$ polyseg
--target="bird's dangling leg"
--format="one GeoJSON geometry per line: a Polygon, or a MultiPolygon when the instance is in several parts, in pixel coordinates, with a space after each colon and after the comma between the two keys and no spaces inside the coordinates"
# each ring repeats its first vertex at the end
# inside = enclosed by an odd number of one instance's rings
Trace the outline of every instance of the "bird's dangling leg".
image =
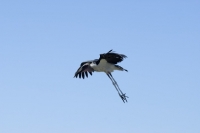
{"type": "Polygon", "coordinates": [[[117,83],[113,77],[111,73],[110,74],[110,75],[115,84],[119,89],[119,90],[123,95],[123,93],[119,87],[117,83]]]}
{"type": "Polygon", "coordinates": [[[126,96],[124,96],[123,92],[121,95],[120,92],[113,80],[110,76],[111,75],[107,74],[110,79],[112,82],[118,93],[118,94],[125,104],[125,100],[127,103],[126,96]]]}
{"type": "Polygon", "coordinates": [[[121,93],[120,97],[121,97],[122,100],[127,102],[127,99],[125,99],[129,97],[125,95],[127,93],[123,93],[119,87],[117,83],[113,77],[111,73],[109,73],[109,74],[116,85],[121,93]]]}
{"type": "Polygon", "coordinates": [[[110,79],[118,93],[120,96],[120,93],[114,82],[108,73],[107,75],[110,79]]]}
{"type": "Polygon", "coordinates": [[[129,98],[125,95],[126,94],[122,92],[119,87],[117,83],[111,74],[111,73],[106,74],[108,75],[108,76],[111,80],[116,89],[117,90],[120,97],[123,101],[124,103],[126,101],[127,103],[127,99],[125,98],[129,98]]]}

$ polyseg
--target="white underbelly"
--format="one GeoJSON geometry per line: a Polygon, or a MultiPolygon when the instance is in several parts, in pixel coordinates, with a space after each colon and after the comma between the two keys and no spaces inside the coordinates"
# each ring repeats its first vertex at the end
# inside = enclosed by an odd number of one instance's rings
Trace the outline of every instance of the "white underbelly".
{"type": "Polygon", "coordinates": [[[115,71],[115,66],[114,65],[109,63],[104,59],[102,59],[99,63],[98,65],[94,65],[93,68],[95,71],[102,72],[107,72],[105,73],[109,72],[113,72],[114,69],[115,71]]]}

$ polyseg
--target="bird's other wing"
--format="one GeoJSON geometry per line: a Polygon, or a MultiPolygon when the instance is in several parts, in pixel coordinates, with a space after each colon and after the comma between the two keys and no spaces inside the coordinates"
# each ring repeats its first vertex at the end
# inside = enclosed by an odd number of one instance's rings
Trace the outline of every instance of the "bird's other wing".
{"type": "Polygon", "coordinates": [[[85,64],[86,63],[91,63],[97,61],[99,59],[93,59],[95,60],[90,60],[82,62],[80,65],[81,66],[85,64]]]}
{"type": "Polygon", "coordinates": [[[100,54],[100,59],[104,59],[107,60],[108,63],[116,64],[122,61],[123,61],[124,58],[127,58],[127,56],[123,54],[119,54],[114,52],[111,50],[110,51],[106,52],[108,53],[100,54]]]}
{"type": "Polygon", "coordinates": [[[74,76],[74,77],[78,78],[77,77],[81,78],[81,76],[84,80],[85,76],[88,77],[88,71],[91,76],[93,71],[94,72],[93,68],[89,66],[91,65],[89,64],[93,61],[85,61],[87,62],[82,62],[80,66],[76,72],[74,76]]]}

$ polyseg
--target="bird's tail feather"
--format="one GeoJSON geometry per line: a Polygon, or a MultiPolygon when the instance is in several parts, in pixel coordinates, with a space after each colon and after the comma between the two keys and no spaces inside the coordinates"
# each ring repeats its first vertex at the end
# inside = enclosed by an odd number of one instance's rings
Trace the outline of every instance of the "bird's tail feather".
{"type": "Polygon", "coordinates": [[[114,66],[118,69],[117,70],[125,71],[128,72],[128,70],[127,70],[122,67],[118,65],[116,65],[114,66]]]}

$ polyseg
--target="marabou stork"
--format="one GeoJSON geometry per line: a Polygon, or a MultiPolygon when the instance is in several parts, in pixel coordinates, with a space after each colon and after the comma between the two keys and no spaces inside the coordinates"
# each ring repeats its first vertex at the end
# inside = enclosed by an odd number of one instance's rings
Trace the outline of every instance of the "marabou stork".
{"type": "Polygon", "coordinates": [[[125,104],[126,101],[127,103],[127,99],[125,98],[129,98],[125,95],[126,94],[122,92],[117,83],[113,77],[111,73],[115,70],[124,71],[128,72],[127,70],[120,66],[116,64],[122,61],[123,61],[123,59],[127,57],[126,55],[122,54],[115,53],[115,52],[111,50],[106,53],[100,54],[100,55],[99,59],[96,59],[82,62],[80,65],[80,66],[76,72],[74,77],[78,77],[81,78],[82,76],[83,80],[85,76],[88,77],[88,72],[91,76],[93,74],[91,73],[95,71],[98,72],[105,72],[112,82],[117,91],[119,95],[125,104]]]}

